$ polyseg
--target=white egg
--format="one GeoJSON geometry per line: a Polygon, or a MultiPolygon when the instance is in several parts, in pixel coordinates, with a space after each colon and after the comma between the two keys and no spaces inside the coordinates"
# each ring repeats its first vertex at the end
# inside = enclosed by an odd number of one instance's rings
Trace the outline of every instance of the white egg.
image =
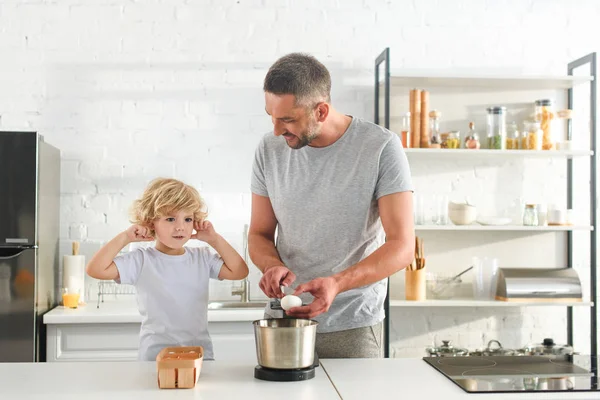
{"type": "Polygon", "coordinates": [[[288,310],[294,307],[298,307],[302,306],[302,301],[300,297],[293,295],[287,295],[282,298],[280,302],[283,309],[287,311],[288,310]]]}

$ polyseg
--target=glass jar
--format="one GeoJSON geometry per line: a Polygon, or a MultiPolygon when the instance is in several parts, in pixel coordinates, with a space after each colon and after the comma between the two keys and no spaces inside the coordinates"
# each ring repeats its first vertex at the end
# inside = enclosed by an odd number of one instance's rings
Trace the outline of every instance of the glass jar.
{"type": "Polygon", "coordinates": [[[517,127],[516,122],[512,121],[514,122],[509,123],[507,127],[506,142],[506,150],[518,150],[520,147],[520,133],[517,127]]]}
{"type": "Polygon", "coordinates": [[[479,136],[475,130],[474,129],[474,122],[470,122],[469,125],[469,130],[465,138],[464,143],[464,147],[467,149],[479,149],[480,147],[479,136]]]}
{"type": "Polygon", "coordinates": [[[451,357],[464,356],[468,356],[468,350],[463,348],[458,348],[451,345],[451,341],[447,340],[443,340],[441,346],[437,347],[436,346],[432,347],[428,347],[426,350],[431,357],[451,357]]]}
{"type": "Polygon", "coordinates": [[[506,136],[506,107],[491,107],[487,109],[487,125],[488,147],[490,149],[504,150],[506,146],[505,140],[506,136]]]}
{"type": "Polygon", "coordinates": [[[436,110],[432,110],[429,114],[430,141],[430,148],[441,148],[441,140],[439,124],[441,113],[436,110]]]}
{"type": "Polygon", "coordinates": [[[525,130],[521,136],[521,149],[526,150],[542,150],[542,140],[543,132],[540,127],[540,123],[528,121],[524,123],[525,130]]]}
{"type": "Polygon", "coordinates": [[[441,148],[452,149],[456,149],[460,148],[460,132],[458,131],[449,131],[451,132],[444,133],[440,135],[441,139],[441,148]]]}
{"type": "Polygon", "coordinates": [[[542,150],[550,150],[555,149],[555,144],[556,140],[553,135],[553,131],[552,127],[555,116],[553,104],[552,100],[548,99],[535,100],[535,120],[540,123],[540,127],[543,132],[542,143],[542,150]]]}
{"type": "Polygon", "coordinates": [[[412,113],[408,112],[402,117],[402,124],[400,137],[401,139],[402,145],[405,149],[410,147],[411,143],[410,142],[410,120],[411,114],[412,113]]]}
{"type": "Polygon", "coordinates": [[[536,204],[526,204],[523,216],[523,225],[526,226],[538,226],[538,219],[537,208],[536,204]]]}

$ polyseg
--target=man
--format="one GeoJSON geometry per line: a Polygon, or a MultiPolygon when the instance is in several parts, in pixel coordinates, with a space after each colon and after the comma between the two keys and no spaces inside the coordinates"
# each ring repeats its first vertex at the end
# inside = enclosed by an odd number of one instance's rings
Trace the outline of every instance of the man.
{"type": "Polygon", "coordinates": [[[269,70],[264,81],[266,111],[274,125],[274,131],[264,136],[256,150],[252,178],[252,209],[249,233],[249,251],[251,259],[263,273],[259,286],[271,298],[283,298],[280,285],[295,287],[295,294],[314,298],[310,304],[290,309],[287,314],[292,317],[313,319],[319,322],[316,343],[317,354],[322,358],[358,357],[363,358],[383,357],[383,304],[387,289],[386,278],[410,264],[414,256],[414,233],[411,178],[408,163],[398,136],[374,124],[336,111],[330,103],[331,78],[326,67],[310,55],[295,53],[280,58],[269,70]]]}

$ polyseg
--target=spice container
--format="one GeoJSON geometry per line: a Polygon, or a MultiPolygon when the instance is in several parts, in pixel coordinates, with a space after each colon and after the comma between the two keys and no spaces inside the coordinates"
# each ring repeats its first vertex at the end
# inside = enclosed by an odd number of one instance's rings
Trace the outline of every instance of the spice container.
{"type": "Polygon", "coordinates": [[[460,148],[460,132],[458,131],[452,131],[450,132],[444,133],[440,135],[441,137],[441,148],[453,149],[457,149],[460,148]]]}
{"type": "Polygon", "coordinates": [[[402,118],[402,123],[401,134],[400,134],[402,145],[405,149],[410,147],[410,120],[411,116],[410,112],[407,112],[402,118]]]}
{"type": "Polygon", "coordinates": [[[464,147],[467,149],[479,149],[480,147],[479,136],[475,130],[474,129],[474,123],[470,121],[469,126],[469,130],[465,138],[464,143],[464,147]]]}
{"type": "Polygon", "coordinates": [[[538,219],[537,208],[536,204],[526,204],[525,209],[523,216],[523,225],[528,226],[538,226],[538,219]]]}
{"type": "Polygon", "coordinates": [[[542,150],[542,138],[543,132],[540,128],[540,123],[536,122],[529,122],[524,123],[525,128],[521,137],[521,149],[526,150],[542,150]]]}
{"type": "Polygon", "coordinates": [[[520,148],[520,133],[517,127],[517,123],[513,121],[513,122],[509,123],[507,128],[506,141],[506,150],[516,150],[520,148]]]}
{"type": "Polygon", "coordinates": [[[540,123],[540,127],[543,132],[542,143],[542,150],[550,150],[555,148],[555,142],[556,140],[553,135],[552,127],[555,116],[552,100],[549,99],[535,100],[535,120],[540,123]]]}
{"type": "Polygon", "coordinates": [[[504,150],[506,146],[505,140],[506,136],[506,107],[491,107],[487,109],[487,121],[488,149],[504,150]]]}
{"type": "Polygon", "coordinates": [[[436,110],[432,110],[429,114],[429,119],[430,141],[430,148],[441,148],[441,138],[440,134],[439,121],[441,116],[440,112],[436,110]]]}

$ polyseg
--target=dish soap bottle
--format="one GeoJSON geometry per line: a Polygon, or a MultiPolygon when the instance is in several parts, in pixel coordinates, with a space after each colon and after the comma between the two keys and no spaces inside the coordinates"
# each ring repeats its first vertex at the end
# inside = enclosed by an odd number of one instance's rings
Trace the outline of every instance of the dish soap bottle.
{"type": "Polygon", "coordinates": [[[469,125],[469,130],[465,138],[464,144],[466,149],[480,149],[480,145],[479,138],[478,134],[475,132],[474,127],[474,122],[470,122],[469,125]]]}

